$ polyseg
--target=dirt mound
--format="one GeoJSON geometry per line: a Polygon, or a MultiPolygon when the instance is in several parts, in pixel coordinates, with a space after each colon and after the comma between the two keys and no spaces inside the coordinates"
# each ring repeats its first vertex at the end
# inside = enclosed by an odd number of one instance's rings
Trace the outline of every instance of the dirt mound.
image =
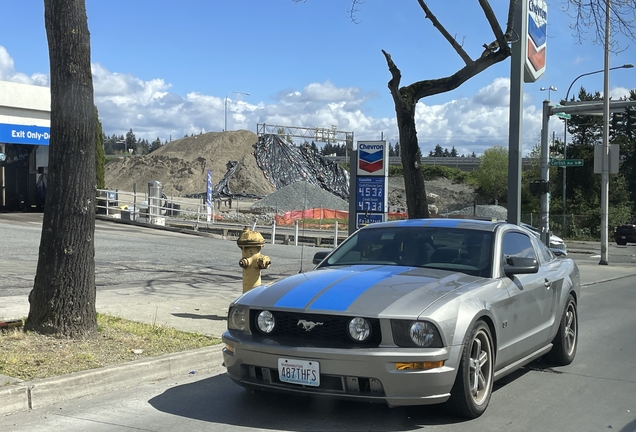
{"type": "Polygon", "coordinates": [[[242,130],[230,132],[212,132],[184,138],[170,142],[149,155],[122,157],[110,161],[105,168],[106,188],[132,191],[135,182],[138,192],[146,191],[148,182],[155,180],[162,182],[165,194],[169,196],[184,196],[206,192],[207,171],[212,170],[214,184],[226,174],[226,165],[228,161],[238,161],[238,167],[230,182],[230,189],[233,193],[265,196],[276,191],[264,176],[253,155],[253,145],[257,140],[257,136],[249,131],[242,130]]]}

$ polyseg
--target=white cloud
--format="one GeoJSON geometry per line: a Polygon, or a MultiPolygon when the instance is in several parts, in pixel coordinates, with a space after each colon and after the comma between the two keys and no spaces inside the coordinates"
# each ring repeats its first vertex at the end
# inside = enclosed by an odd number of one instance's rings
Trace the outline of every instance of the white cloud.
{"type": "MultiPolygon", "coordinates": [[[[144,80],[134,76],[110,71],[98,62],[92,65],[96,101],[105,134],[125,134],[131,127],[138,138],[145,138],[151,141],[158,137],[164,140],[179,138],[186,134],[223,130],[226,112],[225,97],[192,92],[183,96],[171,91],[171,85],[160,78],[144,80]]],[[[246,129],[255,131],[257,122],[276,125],[331,128],[334,124],[338,130],[354,132],[355,140],[377,140],[383,138],[393,143],[397,141],[398,134],[395,118],[377,118],[367,112],[366,103],[379,95],[354,87],[339,87],[327,81],[322,83],[311,83],[300,89],[287,89],[279,92],[272,103],[253,101],[248,96],[230,95],[227,107],[227,121],[229,130],[246,129]]],[[[425,155],[438,144],[449,149],[454,146],[460,154],[481,153],[491,146],[508,146],[509,98],[509,78],[496,78],[470,98],[463,98],[429,106],[425,99],[418,103],[415,116],[419,141],[425,155]]],[[[524,108],[523,153],[529,152],[539,139],[541,124],[541,109],[529,104],[524,108]]],[[[14,62],[4,47],[0,46],[0,79],[45,85],[48,80],[44,74],[25,75],[15,71],[14,62]]],[[[614,88],[616,94],[626,95],[626,89],[614,88]]],[[[526,95],[526,102],[532,99],[526,95]]],[[[555,123],[557,130],[561,124],[555,123]]]]}
{"type": "Polygon", "coordinates": [[[9,54],[5,47],[0,45],[0,80],[35,85],[44,86],[48,86],[48,77],[41,73],[36,73],[30,76],[23,73],[19,73],[15,71],[14,60],[9,54]]]}

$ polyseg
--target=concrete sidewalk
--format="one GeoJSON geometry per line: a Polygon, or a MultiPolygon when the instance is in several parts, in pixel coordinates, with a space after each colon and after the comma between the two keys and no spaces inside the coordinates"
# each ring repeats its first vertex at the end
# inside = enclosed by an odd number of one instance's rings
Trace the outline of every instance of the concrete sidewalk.
{"type": "MultiPolygon", "coordinates": [[[[0,415],[52,405],[63,400],[81,397],[153,380],[189,374],[193,371],[209,370],[222,364],[221,345],[213,347],[173,354],[47,379],[7,384],[9,378],[0,376],[0,415]]],[[[142,286],[123,287],[98,290],[96,307],[98,312],[141,322],[167,326],[186,331],[219,336],[225,331],[227,310],[230,302],[242,293],[242,282],[229,282],[222,286],[210,285],[201,290],[184,283],[164,286],[160,291],[149,291],[142,286]]],[[[636,267],[632,264],[612,264],[605,266],[598,265],[598,261],[590,257],[589,261],[578,261],[583,289],[602,282],[636,275],[636,267]]],[[[27,317],[29,309],[28,299],[24,296],[4,296],[0,309],[0,319],[13,319],[27,317]]]]}

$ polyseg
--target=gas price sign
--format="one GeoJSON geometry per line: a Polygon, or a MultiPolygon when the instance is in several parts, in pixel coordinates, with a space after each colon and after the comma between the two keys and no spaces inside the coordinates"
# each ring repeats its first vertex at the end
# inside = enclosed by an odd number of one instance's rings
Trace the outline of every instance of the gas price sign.
{"type": "Polygon", "coordinates": [[[385,177],[357,177],[356,200],[356,210],[360,212],[379,212],[381,213],[385,211],[385,177]]]}

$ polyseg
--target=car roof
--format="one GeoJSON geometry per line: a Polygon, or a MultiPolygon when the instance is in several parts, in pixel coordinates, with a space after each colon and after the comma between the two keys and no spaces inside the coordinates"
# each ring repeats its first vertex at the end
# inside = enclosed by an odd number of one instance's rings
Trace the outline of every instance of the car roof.
{"type": "Polygon", "coordinates": [[[370,224],[361,229],[373,229],[397,227],[420,227],[443,228],[448,228],[469,229],[493,232],[499,227],[508,223],[504,221],[499,221],[471,219],[439,218],[427,218],[423,219],[410,219],[381,222],[370,224]]]}

